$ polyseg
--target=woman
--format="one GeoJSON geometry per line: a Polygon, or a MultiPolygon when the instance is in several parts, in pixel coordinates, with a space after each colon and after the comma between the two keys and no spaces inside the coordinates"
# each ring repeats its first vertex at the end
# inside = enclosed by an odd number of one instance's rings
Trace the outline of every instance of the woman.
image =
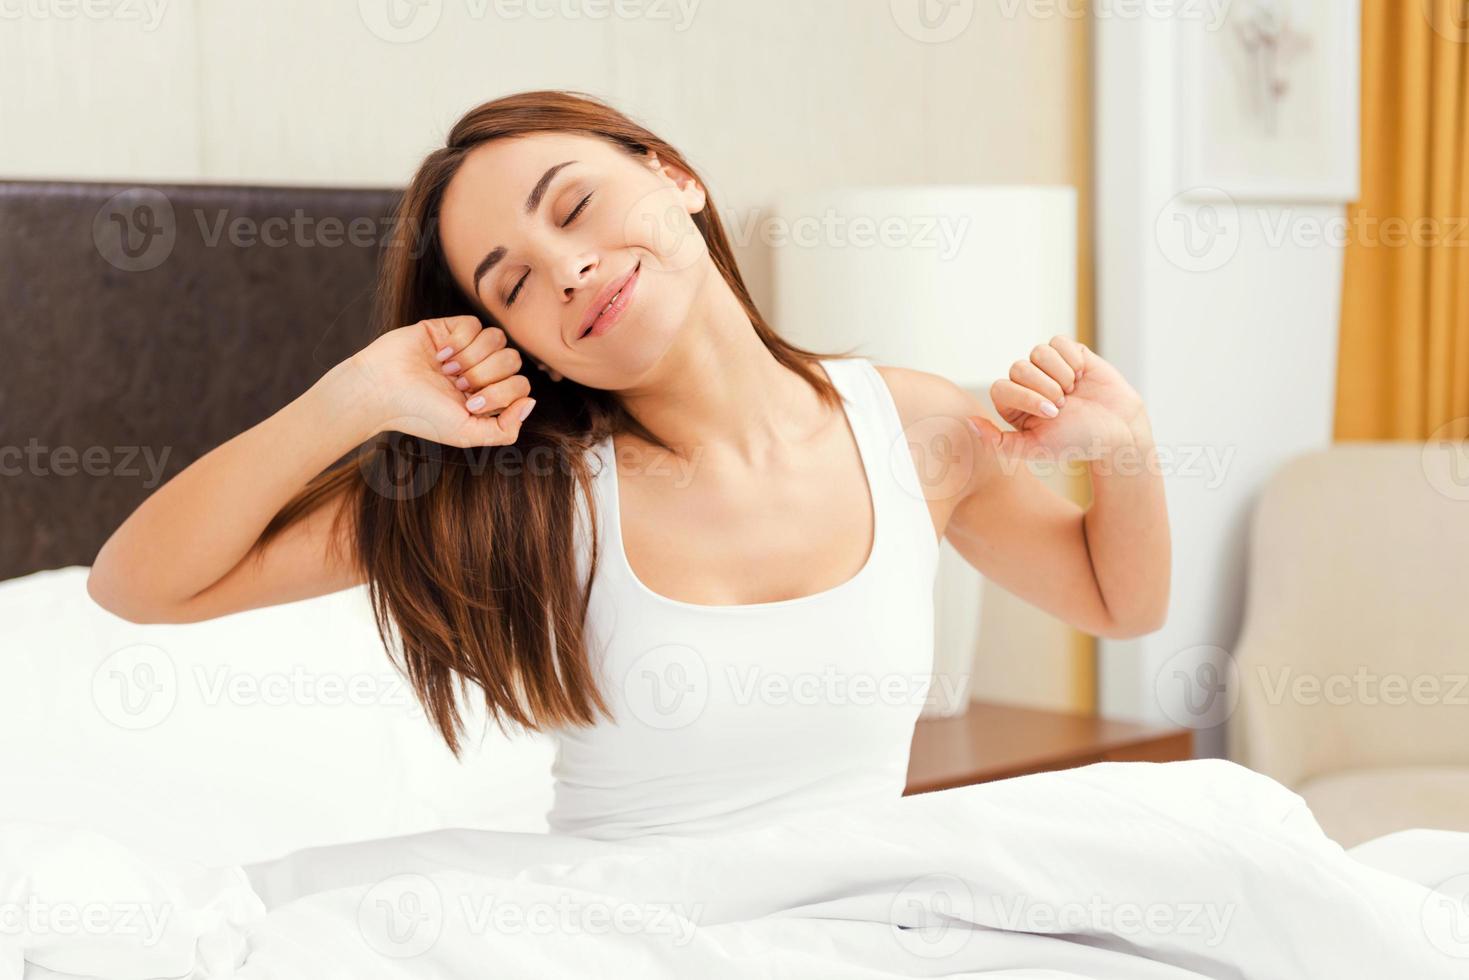
{"type": "Polygon", "coordinates": [[[1158,628],[1166,610],[1170,550],[1161,482],[1153,467],[1103,465],[1153,448],[1141,399],[1110,365],[1084,346],[1060,336],[1019,360],[991,394],[1011,432],[984,421],[978,401],[940,376],[804,351],[782,340],[754,306],[702,181],[674,148],[598,100],[572,93],[530,91],[470,110],[407,186],[382,272],[380,336],[279,412],[193,463],[137,509],[98,553],[88,584],[97,602],[132,621],[190,622],[368,583],[384,641],[398,640],[405,672],[450,749],[459,752],[459,700],[472,683],[495,719],[553,732],[558,741],[552,830],[600,838],[717,830],[800,810],[901,794],[912,727],[926,695],[932,656],[932,572],[944,536],[988,579],[1088,632],[1122,638],[1158,628]],[[1093,460],[1094,500],[1087,511],[1045,489],[1019,460],[1068,453],[1093,460]]]}

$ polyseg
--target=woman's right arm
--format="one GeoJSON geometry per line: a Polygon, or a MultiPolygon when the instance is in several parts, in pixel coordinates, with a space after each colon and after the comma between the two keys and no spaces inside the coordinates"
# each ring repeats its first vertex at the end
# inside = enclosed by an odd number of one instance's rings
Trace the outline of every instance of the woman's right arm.
{"type": "Polygon", "coordinates": [[[328,536],[341,498],[322,506],[275,538],[259,555],[243,560],[273,516],[316,475],[376,432],[369,403],[360,396],[360,379],[347,361],[333,367],[307,391],[273,415],[201,457],[150,495],[109,538],[95,559],[88,580],[88,592],[102,607],[132,622],[192,622],[242,610],[321,595],[361,583],[344,548],[332,549],[328,536]]]}
{"type": "Polygon", "coordinates": [[[493,445],[515,441],[529,382],[512,374],[520,367],[518,354],[484,330],[473,317],[451,317],[390,331],[364,350],[329,370],[307,391],[273,415],[204,455],[164,484],[139,506],[105,543],[93,563],[86,587],[95,602],[132,622],[184,623],[335,592],[364,582],[350,540],[332,538],[334,526],[347,535],[351,522],[335,522],[342,503],[339,495],[284,530],[258,551],[251,551],[271,519],[319,473],[378,432],[390,428],[453,445],[493,445]],[[451,346],[462,369],[452,374],[444,372],[436,350],[451,346]],[[488,403],[477,411],[466,410],[466,400],[479,393],[488,403]],[[467,392],[456,388],[456,375],[472,383],[467,392]]]}

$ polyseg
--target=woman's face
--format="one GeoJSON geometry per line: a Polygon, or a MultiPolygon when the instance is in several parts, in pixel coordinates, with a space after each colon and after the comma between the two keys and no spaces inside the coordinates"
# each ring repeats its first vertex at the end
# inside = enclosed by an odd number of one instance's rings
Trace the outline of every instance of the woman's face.
{"type": "Polygon", "coordinates": [[[705,206],[704,191],[684,173],[652,157],[639,159],[603,139],[562,133],[541,133],[485,143],[469,152],[446,189],[440,212],[440,235],[453,279],[502,325],[510,339],[532,360],[588,386],[611,390],[630,386],[650,370],[675,339],[713,268],[704,240],[690,217],[705,206]],[[584,334],[616,287],[636,269],[637,279],[614,323],[603,322],[589,335],[584,334]]]}

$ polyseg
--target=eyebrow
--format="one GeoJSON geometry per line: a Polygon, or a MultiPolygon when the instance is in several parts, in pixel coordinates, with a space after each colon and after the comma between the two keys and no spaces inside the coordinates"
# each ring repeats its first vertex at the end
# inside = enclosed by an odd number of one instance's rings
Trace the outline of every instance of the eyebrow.
{"type": "MultiPolygon", "coordinates": [[[[562,169],[579,161],[569,160],[548,168],[529,193],[524,205],[524,212],[529,216],[538,210],[551,183],[562,169]]],[[[480,280],[486,274],[504,257],[508,250],[503,246],[497,246],[486,254],[475,269],[472,284],[473,293],[478,294],[480,280]]]]}

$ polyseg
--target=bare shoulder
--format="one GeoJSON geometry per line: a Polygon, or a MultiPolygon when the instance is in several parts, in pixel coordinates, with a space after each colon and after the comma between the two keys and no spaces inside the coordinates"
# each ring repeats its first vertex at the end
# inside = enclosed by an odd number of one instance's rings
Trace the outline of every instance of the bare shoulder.
{"type": "Polygon", "coordinates": [[[923,420],[939,417],[952,418],[962,422],[968,415],[987,415],[982,401],[947,378],[934,373],[914,369],[874,364],[888,386],[905,428],[923,420]]]}
{"type": "Polygon", "coordinates": [[[890,391],[904,431],[904,435],[939,528],[946,525],[948,514],[957,503],[980,488],[997,468],[991,447],[967,423],[969,416],[993,417],[984,401],[947,378],[929,371],[874,364],[890,391]]]}

